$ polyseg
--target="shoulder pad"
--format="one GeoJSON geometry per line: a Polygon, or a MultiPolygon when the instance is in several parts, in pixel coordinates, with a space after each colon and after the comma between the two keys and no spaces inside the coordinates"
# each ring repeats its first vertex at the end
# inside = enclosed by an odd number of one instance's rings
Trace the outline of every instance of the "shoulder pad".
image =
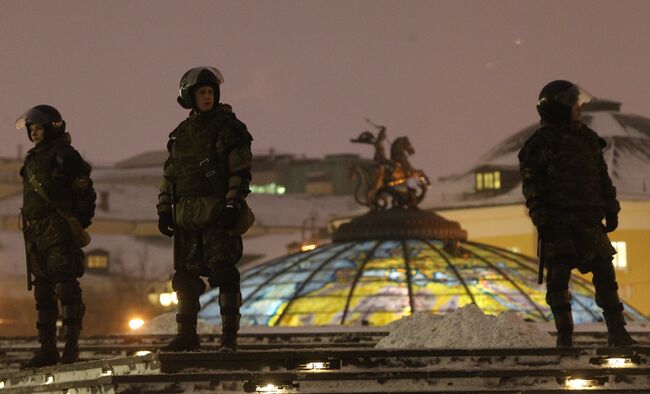
{"type": "Polygon", "coordinates": [[[527,159],[533,151],[536,151],[546,145],[548,141],[548,137],[542,128],[537,130],[532,136],[527,139],[523,146],[518,155],[519,160],[523,161],[527,159]]]}
{"type": "Polygon", "coordinates": [[[168,152],[171,152],[172,148],[173,145],[177,138],[177,134],[179,129],[183,126],[186,121],[182,121],[172,132],[169,133],[168,137],[168,141],[166,147],[168,152]]]}
{"type": "Polygon", "coordinates": [[[238,139],[249,144],[253,139],[252,135],[248,131],[247,126],[241,121],[233,115],[232,117],[228,119],[225,123],[225,127],[229,128],[238,139]]]}
{"type": "Polygon", "coordinates": [[[595,141],[601,149],[606,147],[608,145],[607,144],[606,140],[599,136],[597,132],[587,126],[583,124],[583,129],[584,131],[587,136],[595,141]]]}
{"type": "Polygon", "coordinates": [[[63,160],[70,156],[78,152],[68,143],[66,142],[62,142],[64,143],[59,143],[54,146],[57,163],[58,161],[60,165],[63,161],[63,160]]]}
{"type": "Polygon", "coordinates": [[[219,103],[219,108],[224,112],[229,113],[233,113],[232,106],[228,104],[224,103],[219,103]]]}

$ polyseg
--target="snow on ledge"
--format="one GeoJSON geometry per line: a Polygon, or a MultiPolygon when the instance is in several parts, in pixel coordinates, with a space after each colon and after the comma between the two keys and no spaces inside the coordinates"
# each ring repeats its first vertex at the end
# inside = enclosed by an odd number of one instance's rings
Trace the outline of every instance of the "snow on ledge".
{"type": "Polygon", "coordinates": [[[555,341],[551,335],[539,328],[537,324],[527,322],[516,312],[508,311],[496,316],[486,315],[475,304],[469,304],[443,316],[432,314],[428,312],[418,312],[394,322],[389,326],[390,334],[379,341],[375,347],[380,348],[499,348],[522,347],[555,347],[555,341]]]}

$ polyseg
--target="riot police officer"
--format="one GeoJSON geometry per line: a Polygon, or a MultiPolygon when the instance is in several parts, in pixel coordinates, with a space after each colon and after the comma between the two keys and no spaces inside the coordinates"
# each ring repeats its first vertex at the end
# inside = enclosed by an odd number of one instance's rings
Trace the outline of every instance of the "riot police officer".
{"type": "Polygon", "coordinates": [[[606,234],[617,229],[620,206],[602,152],[606,145],[606,141],[580,121],[582,105],[590,100],[590,95],[578,86],[569,81],[558,80],[548,83],[541,91],[538,98],[537,109],[541,119],[540,127],[526,142],[519,155],[524,194],[531,219],[537,228],[541,246],[541,258],[547,269],[546,283],[547,291],[546,300],[552,311],[557,331],[557,347],[572,347],[573,320],[571,310],[571,297],[568,286],[572,268],[578,268],[581,273],[592,272],[596,295],[596,303],[602,308],[609,335],[607,340],[611,346],[625,346],[637,343],[630,336],[625,328],[622,304],[617,293],[618,287],[611,258],[616,252],[606,234]]]}
{"type": "Polygon", "coordinates": [[[71,145],[70,136],[66,131],[66,124],[57,110],[50,105],[37,105],[21,116],[16,123],[17,129],[26,128],[28,137],[35,145],[27,154],[20,173],[23,179],[23,197],[22,220],[28,268],[28,279],[30,288],[32,275],[37,314],[37,330],[41,349],[23,367],[39,367],[61,363],[77,362],[79,355],[78,341],[85,311],[80,285],[77,279],[83,275],[85,258],[81,248],[88,240],[83,240],[87,235],[83,229],[89,226],[94,215],[96,195],[90,178],[91,168],[71,145]],[[66,342],[62,355],[58,352],[56,340],[56,324],[59,316],[58,301],[61,305],[62,335],[66,342]]]}
{"type": "Polygon", "coordinates": [[[191,110],[189,116],[169,135],[168,148],[169,156],[164,166],[164,173],[157,208],[159,216],[159,229],[163,234],[174,237],[174,273],[171,284],[178,297],[178,336],[161,351],[190,351],[199,349],[200,343],[196,329],[198,313],[200,309],[199,297],[207,288],[201,277],[207,277],[210,287],[218,287],[222,329],[221,349],[232,351],[236,349],[240,317],[239,310],[241,305],[240,274],[236,266],[243,253],[241,234],[252,224],[252,214],[245,202],[251,179],[251,137],[244,123],[238,120],[229,105],[220,103],[220,86],[223,82],[222,74],[215,67],[195,67],[186,72],[181,79],[177,101],[184,108],[191,110]]]}

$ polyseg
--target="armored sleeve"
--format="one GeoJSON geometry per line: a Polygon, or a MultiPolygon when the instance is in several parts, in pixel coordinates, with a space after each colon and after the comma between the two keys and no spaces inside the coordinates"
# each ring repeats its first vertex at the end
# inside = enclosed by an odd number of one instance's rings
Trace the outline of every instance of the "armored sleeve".
{"type": "Polygon", "coordinates": [[[250,192],[249,188],[252,178],[251,172],[252,166],[252,156],[251,147],[252,137],[244,124],[235,118],[227,124],[234,136],[233,142],[229,148],[227,154],[228,188],[226,195],[226,202],[237,204],[247,196],[250,192]]]}
{"type": "Polygon", "coordinates": [[[525,143],[518,156],[520,164],[520,172],[522,180],[522,190],[531,219],[536,226],[547,224],[548,219],[545,207],[545,196],[546,192],[545,177],[547,164],[545,154],[546,145],[542,137],[535,134],[525,143]]]}
{"type": "Polygon", "coordinates": [[[620,210],[620,205],[617,199],[617,193],[608,172],[608,167],[605,161],[602,151],[607,145],[606,141],[602,138],[598,137],[598,142],[601,150],[598,157],[598,166],[602,196],[605,203],[605,212],[618,213],[620,210]]]}
{"type": "Polygon", "coordinates": [[[161,180],[160,189],[158,196],[158,202],[156,206],[158,213],[171,212],[172,208],[172,201],[171,201],[174,175],[173,173],[174,169],[172,151],[175,138],[175,131],[171,133],[167,144],[167,148],[169,155],[163,166],[163,175],[161,180]]]}
{"type": "Polygon", "coordinates": [[[94,189],[93,182],[90,176],[92,168],[71,145],[67,145],[57,151],[56,158],[57,164],[62,171],[72,184],[74,215],[78,220],[84,229],[90,225],[95,213],[96,201],[96,193],[94,189]]]}

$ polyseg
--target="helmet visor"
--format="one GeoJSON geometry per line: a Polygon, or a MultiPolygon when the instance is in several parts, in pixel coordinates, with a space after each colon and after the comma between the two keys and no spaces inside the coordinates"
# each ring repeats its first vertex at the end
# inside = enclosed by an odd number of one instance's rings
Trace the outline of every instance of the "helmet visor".
{"type": "Polygon", "coordinates": [[[48,114],[36,108],[32,108],[19,117],[16,121],[15,125],[16,129],[22,129],[28,125],[35,124],[45,124],[53,121],[50,114],[48,114]]]}
{"type": "Polygon", "coordinates": [[[592,95],[578,85],[573,85],[572,87],[565,91],[556,95],[554,98],[557,101],[567,106],[571,107],[576,103],[581,106],[591,101],[593,97],[592,95]]]}
{"type": "Polygon", "coordinates": [[[181,83],[182,84],[181,88],[184,87],[190,87],[196,85],[196,84],[201,73],[205,70],[207,70],[212,73],[220,85],[225,81],[222,75],[219,70],[214,67],[207,66],[209,67],[197,67],[190,70],[184,77],[181,83]]]}

